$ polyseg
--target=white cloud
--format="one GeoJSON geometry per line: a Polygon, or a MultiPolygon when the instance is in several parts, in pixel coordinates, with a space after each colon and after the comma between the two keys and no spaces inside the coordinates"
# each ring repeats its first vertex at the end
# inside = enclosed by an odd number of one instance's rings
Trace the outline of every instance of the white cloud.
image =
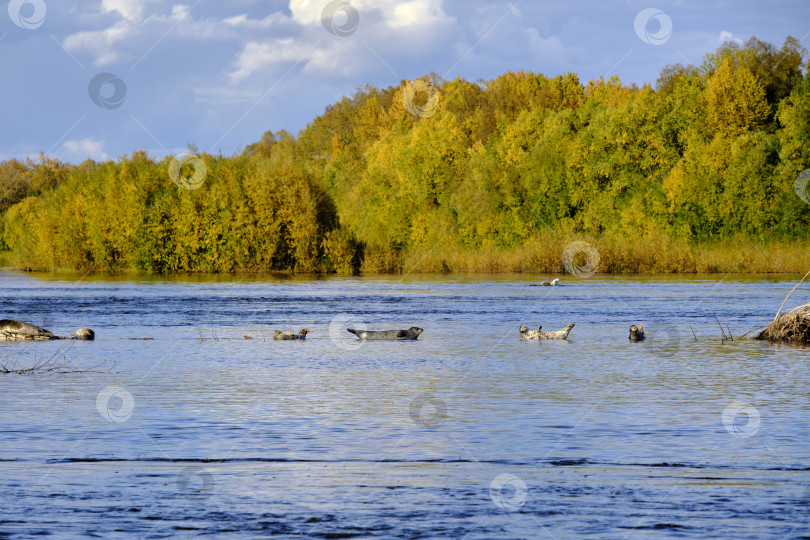
{"type": "Polygon", "coordinates": [[[94,65],[103,66],[136,58],[145,51],[143,40],[154,42],[169,29],[181,22],[188,17],[188,7],[183,5],[175,5],[168,14],[151,14],[144,16],[144,10],[149,1],[140,0],[132,2],[131,0],[102,0],[101,10],[106,13],[117,12],[122,16],[123,20],[116,21],[113,25],[105,29],[84,31],[69,35],[64,41],[64,45],[67,50],[78,53],[88,53],[94,57],[94,65]]]}
{"type": "MultiPolygon", "coordinates": [[[[351,9],[356,9],[360,18],[356,33],[343,37],[330,34],[320,21],[328,0],[288,0],[289,12],[269,12],[262,2],[253,7],[251,0],[232,0],[227,3],[232,11],[225,10],[219,17],[202,17],[186,4],[173,4],[173,0],[99,0],[99,12],[116,16],[112,23],[105,17],[107,27],[75,33],[65,40],[64,45],[70,52],[90,54],[97,67],[123,62],[133,62],[158,42],[165,48],[176,42],[192,41],[231,44],[237,46],[230,62],[211,68],[225,77],[225,86],[253,93],[277,80],[297,64],[301,66],[289,75],[294,79],[305,77],[310,84],[331,81],[350,81],[356,84],[372,79],[382,72],[400,79],[435,71],[440,74],[459,59],[464,59],[463,65],[485,65],[488,71],[514,69],[516,64],[503,65],[504,58],[514,58],[516,49],[526,53],[534,60],[526,69],[563,61],[566,52],[560,37],[534,28],[513,5],[505,2],[483,3],[466,13],[463,24],[445,12],[444,0],[350,0],[351,9]]],[[[219,83],[212,83],[209,96],[197,93],[198,100],[207,101],[215,94],[232,95],[237,102],[245,98],[221,90],[219,83]]]]}
{"type": "Polygon", "coordinates": [[[172,0],[99,0],[98,9],[100,14],[115,15],[116,19],[104,28],[81,31],[68,36],[64,41],[65,48],[73,53],[91,55],[96,67],[136,60],[157,41],[173,39],[237,43],[240,47],[228,74],[231,83],[238,84],[254,74],[276,70],[296,62],[304,62],[306,72],[341,77],[357,75],[363,71],[362,63],[380,65],[367,50],[384,51],[388,47],[399,56],[422,52],[440,37],[452,35],[456,20],[445,13],[442,0],[352,0],[351,5],[361,15],[357,35],[346,37],[331,36],[322,26],[321,17],[328,0],[289,0],[290,15],[277,11],[260,18],[243,13],[229,14],[220,18],[197,18],[188,4],[171,4],[172,0]]]}
{"type": "Polygon", "coordinates": [[[83,159],[88,157],[94,160],[99,161],[107,160],[108,156],[104,151],[104,142],[99,140],[88,138],[78,140],[69,140],[64,143],[64,148],[73,156],[83,159]]]}
{"type": "Polygon", "coordinates": [[[249,42],[245,44],[235,60],[236,68],[229,74],[231,82],[235,84],[239,83],[254,73],[273,65],[289,63],[304,60],[312,57],[312,46],[307,51],[304,44],[288,37],[287,39],[278,39],[263,43],[257,42],[249,42]]]}
{"type": "Polygon", "coordinates": [[[64,41],[65,48],[73,53],[84,53],[92,56],[94,65],[100,67],[119,62],[132,61],[140,57],[156,43],[166,40],[183,40],[242,43],[272,34],[277,37],[291,34],[297,24],[287,15],[281,12],[274,12],[261,19],[251,18],[246,14],[231,15],[221,19],[211,18],[195,18],[191,6],[184,4],[173,4],[168,0],[101,0],[98,10],[103,14],[116,14],[118,19],[105,28],[77,32],[68,36],[64,41]]]}
{"type": "MultiPolygon", "coordinates": [[[[350,5],[359,12],[361,25],[366,18],[376,19],[380,18],[391,28],[416,25],[425,26],[452,20],[443,10],[442,0],[351,0],[350,5]]],[[[321,24],[322,13],[328,0],[290,0],[289,7],[294,19],[301,25],[310,25],[321,24]]]]}
{"type": "Polygon", "coordinates": [[[116,49],[115,45],[128,37],[131,33],[131,27],[125,23],[117,23],[106,30],[82,32],[68,36],[64,43],[65,49],[75,52],[86,52],[92,54],[95,58],[93,63],[97,66],[113,64],[129,57],[116,49]]]}
{"type": "Polygon", "coordinates": [[[445,13],[439,0],[416,0],[402,3],[394,8],[391,12],[392,16],[387,19],[390,26],[395,28],[399,27],[414,26],[429,26],[454,22],[454,20],[445,13]]]}
{"type": "MultiPolygon", "coordinates": [[[[239,84],[252,76],[264,73],[279,74],[292,63],[303,62],[302,73],[321,78],[357,78],[371,70],[387,69],[380,59],[391,61],[420,54],[429,54],[440,48],[436,43],[443,42],[455,34],[456,21],[444,12],[441,0],[352,0],[351,7],[359,13],[359,26],[356,33],[346,37],[332,36],[325,32],[321,19],[327,0],[290,0],[289,6],[293,20],[298,26],[298,31],[282,39],[264,37],[244,43],[234,62],[233,70],[228,74],[232,84],[239,84]]],[[[336,17],[342,16],[339,10],[336,17]]]]}
{"type": "Polygon", "coordinates": [[[718,41],[721,43],[730,42],[728,41],[734,42],[739,45],[743,45],[743,40],[735,37],[731,32],[726,31],[722,31],[719,36],[718,41]]]}
{"type": "Polygon", "coordinates": [[[101,5],[102,10],[106,13],[117,12],[126,19],[130,21],[136,21],[141,19],[144,9],[145,2],[142,0],[102,0],[101,5]]]}

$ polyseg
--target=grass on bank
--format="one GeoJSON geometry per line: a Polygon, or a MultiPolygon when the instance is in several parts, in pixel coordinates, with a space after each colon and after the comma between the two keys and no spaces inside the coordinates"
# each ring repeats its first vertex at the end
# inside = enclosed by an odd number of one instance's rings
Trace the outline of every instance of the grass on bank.
{"type": "MultiPolygon", "coordinates": [[[[660,238],[642,239],[634,238],[614,239],[567,238],[549,236],[534,239],[519,247],[511,249],[497,248],[474,250],[443,250],[439,248],[410,252],[401,258],[400,270],[409,273],[509,273],[513,272],[550,273],[565,273],[561,254],[572,241],[586,241],[597,249],[600,259],[597,273],[612,274],[731,273],[804,273],[810,266],[810,241],[762,241],[741,237],[713,243],[693,244],[660,238]]],[[[361,273],[377,273],[391,269],[390,261],[367,255],[361,268],[361,273]]],[[[585,253],[579,253],[573,262],[579,266],[587,264],[585,253]]]]}
{"type": "MultiPolygon", "coordinates": [[[[596,274],[677,274],[747,273],[751,274],[772,273],[804,273],[810,266],[810,241],[759,241],[741,236],[736,238],[710,243],[693,244],[685,241],[672,241],[662,237],[646,238],[594,238],[548,233],[541,237],[534,238],[516,248],[491,247],[460,249],[453,246],[440,244],[420,250],[414,249],[402,253],[370,249],[365,250],[362,260],[357,268],[359,274],[474,273],[532,273],[561,274],[566,272],[563,263],[563,252],[573,241],[586,242],[595,248],[599,257],[596,274]]],[[[75,268],[43,268],[26,266],[23,259],[8,251],[0,252],[0,267],[38,271],[75,272],[75,268]]],[[[235,269],[233,273],[269,274],[312,273],[326,273],[327,265],[315,272],[295,272],[253,267],[235,269]]],[[[585,252],[579,252],[573,261],[578,267],[589,264],[585,252]]],[[[120,273],[145,273],[140,268],[122,268],[120,273]]],[[[80,270],[111,274],[100,267],[80,270]]]]}

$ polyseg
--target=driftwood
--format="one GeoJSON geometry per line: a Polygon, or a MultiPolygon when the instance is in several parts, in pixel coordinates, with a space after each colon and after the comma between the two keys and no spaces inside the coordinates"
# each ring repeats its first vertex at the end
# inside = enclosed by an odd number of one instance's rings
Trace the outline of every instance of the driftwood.
{"type": "Polygon", "coordinates": [[[542,326],[539,327],[537,331],[529,330],[525,324],[520,327],[521,340],[566,340],[571,330],[576,325],[573,322],[561,330],[549,332],[542,332],[542,326]]]}
{"type": "Polygon", "coordinates": [[[758,340],[765,340],[773,342],[791,343],[802,345],[806,345],[810,344],[810,303],[808,303],[781,314],[762,331],[754,337],[758,340]]]}
{"type": "Polygon", "coordinates": [[[806,345],[810,344],[810,303],[795,308],[782,314],[784,305],[792,294],[810,274],[809,270],[805,275],[787,295],[781,305],[773,321],[766,325],[762,325],[748,332],[744,336],[764,327],[766,328],[754,337],[758,340],[806,345]]]}

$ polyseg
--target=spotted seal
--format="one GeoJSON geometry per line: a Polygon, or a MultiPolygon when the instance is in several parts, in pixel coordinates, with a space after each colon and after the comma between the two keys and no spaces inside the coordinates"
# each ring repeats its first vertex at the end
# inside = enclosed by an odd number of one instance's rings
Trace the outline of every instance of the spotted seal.
{"type": "Polygon", "coordinates": [[[77,340],[85,340],[89,341],[94,340],[95,334],[93,330],[88,328],[81,328],[74,332],[70,334],[77,340]]]}
{"type": "Polygon", "coordinates": [[[556,278],[550,281],[542,281],[538,283],[533,283],[529,285],[531,286],[558,286],[561,284],[559,283],[560,279],[556,278]]]}
{"type": "Polygon", "coordinates": [[[416,327],[412,327],[406,330],[389,330],[381,331],[363,330],[347,329],[347,331],[354,334],[361,340],[416,340],[423,331],[423,329],[416,327]]]}
{"type": "Polygon", "coordinates": [[[0,339],[9,341],[20,340],[48,340],[59,339],[52,332],[35,325],[15,320],[8,319],[0,320],[0,339]]]}
{"type": "Polygon", "coordinates": [[[576,325],[572,323],[561,330],[549,332],[542,332],[542,326],[539,327],[537,331],[530,330],[525,324],[520,327],[521,340],[565,340],[573,327],[576,325]]]}
{"type": "Polygon", "coordinates": [[[632,342],[637,342],[642,341],[646,339],[645,333],[643,329],[643,324],[637,326],[632,324],[629,329],[629,340],[632,342]]]}
{"type": "Polygon", "coordinates": [[[291,332],[283,332],[276,330],[273,335],[273,340],[305,340],[308,333],[310,332],[305,328],[300,330],[299,334],[295,334],[291,332]]]}
{"type": "Polygon", "coordinates": [[[90,340],[94,339],[94,331],[88,328],[82,328],[71,334],[74,337],[64,337],[56,336],[50,331],[35,325],[11,319],[0,320],[0,341],[44,340],[64,340],[68,339],[85,340],[90,340]]]}

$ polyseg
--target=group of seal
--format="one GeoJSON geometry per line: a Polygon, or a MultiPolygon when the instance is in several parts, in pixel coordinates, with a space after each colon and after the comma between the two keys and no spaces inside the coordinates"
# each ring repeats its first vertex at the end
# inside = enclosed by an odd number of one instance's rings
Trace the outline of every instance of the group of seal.
{"type": "MultiPolygon", "coordinates": [[[[416,340],[423,331],[423,329],[416,327],[412,327],[406,330],[380,330],[382,331],[347,329],[347,331],[355,335],[358,339],[363,341],[370,340],[416,340]]],[[[297,334],[276,330],[273,335],[273,340],[304,340],[309,332],[305,327],[297,334]]]]}
{"type": "MultiPolygon", "coordinates": [[[[416,340],[423,331],[423,328],[412,327],[406,330],[360,330],[348,328],[347,331],[355,335],[360,340],[416,340]]],[[[520,325],[521,340],[566,340],[575,323],[571,323],[563,329],[544,333],[541,326],[536,330],[531,330],[525,325],[520,325]]],[[[274,340],[304,340],[309,331],[304,327],[297,335],[290,332],[283,332],[276,330],[274,334],[274,340]]],[[[632,343],[646,339],[642,324],[638,326],[631,324],[629,339],[632,343]]]]}
{"type": "Polygon", "coordinates": [[[67,339],[84,340],[93,340],[95,336],[94,331],[88,328],[81,328],[70,334],[74,337],[64,337],[56,336],[50,331],[35,325],[11,319],[4,319],[0,321],[0,341],[44,340],[63,340],[67,339]]]}
{"type": "MultiPolygon", "coordinates": [[[[525,324],[520,327],[521,340],[566,340],[571,329],[576,325],[572,323],[560,330],[551,332],[542,332],[542,325],[535,331],[529,329],[525,324]]],[[[639,325],[631,325],[630,328],[629,340],[632,342],[638,342],[646,339],[645,333],[643,328],[643,324],[639,325]]]]}
{"type": "Polygon", "coordinates": [[[274,332],[273,337],[274,340],[305,340],[308,333],[309,333],[308,329],[304,328],[297,334],[290,332],[284,332],[277,330],[274,332]]]}
{"type": "MultiPolygon", "coordinates": [[[[10,319],[2,319],[0,323],[0,341],[47,340],[73,339],[78,340],[94,340],[95,335],[94,331],[88,328],[81,328],[70,334],[74,337],[60,337],[45,329],[28,323],[10,319]]],[[[347,331],[355,335],[360,340],[417,340],[423,329],[416,327],[412,327],[406,330],[359,330],[348,328],[347,331]]],[[[575,323],[571,323],[563,329],[544,333],[541,326],[535,331],[530,329],[525,325],[520,325],[521,340],[566,340],[575,323]]],[[[290,332],[274,331],[273,340],[305,340],[309,330],[304,328],[297,334],[290,332]]],[[[634,342],[643,341],[646,337],[642,324],[630,326],[629,341],[634,342]]]]}

